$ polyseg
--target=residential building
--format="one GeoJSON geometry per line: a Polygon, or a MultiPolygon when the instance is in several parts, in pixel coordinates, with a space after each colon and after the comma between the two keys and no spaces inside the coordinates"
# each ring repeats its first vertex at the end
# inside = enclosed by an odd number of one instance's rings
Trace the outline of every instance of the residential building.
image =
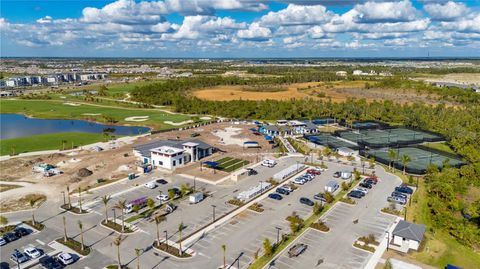
{"type": "Polygon", "coordinates": [[[337,71],[336,74],[336,76],[345,77],[347,77],[347,72],[345,71],[337,71]]]}
{"type": "Polygon", "coordinates": [[[423,239],[425,231],[425,225],[421,225],[409,222],[402,220],[401,219],[396,226],[392,233],[393,240],[393,249],[395,249],[404,252],[408,252],[409,249],[418,250],[423,239]]]}

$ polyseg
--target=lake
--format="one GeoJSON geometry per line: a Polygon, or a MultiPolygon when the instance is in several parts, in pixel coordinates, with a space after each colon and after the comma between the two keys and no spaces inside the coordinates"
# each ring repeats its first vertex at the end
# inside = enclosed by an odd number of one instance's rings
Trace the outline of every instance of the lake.
{"type": "Polygon", "coordinates": [[[30,136],[34,135],[64,132],[76,132],[97,133],[101,134],[105,128],[112,128],[115,130],[112,134],[121,136],[136,135],[146,133],[150,131],[150,128],[139,126],[129,126],[107,125],[81,120],[67,120],[45,119],[29,118],[22,115],[12,114],[0,114],[0,139],[5,139],[30,136]]]}

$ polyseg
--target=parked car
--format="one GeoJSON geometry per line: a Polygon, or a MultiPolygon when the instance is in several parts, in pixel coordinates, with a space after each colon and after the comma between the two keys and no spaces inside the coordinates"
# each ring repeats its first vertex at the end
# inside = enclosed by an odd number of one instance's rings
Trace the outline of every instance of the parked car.
{"type": "Polygon", "coordinates": [[[310,206],[313,206],[314,204],[314,202],[309,199],[305,197],[301,197],[303,198],[300,198],[300,203],[310,206]]]}
{"type": "Polygon", "coordinates": [[[169,214],[176,210],[177,208],[177,206],[171,203],[168,203],[165,207],[164,209],[165,213],[169,214]]]}
{"type": "Polygon", "coordinates": [[[176,197],[179,196],[181,196],[182,192],[181,191],[178,187],[174,187],[170,189],[168,189],[168,191],[169,193],[172,189],[174,192],[176,197]]]}
{"type": "Polygon", "coordinates": [[[16,236],[18,237],[22,237],[27,235],[29,234],[29,230],[25,229],[27,228],[21,227],[16,227],[14,231],[16,236]]]}
{"type": "Polygon", "coordinates": [[[164,185],[168,183],[169,182],[164,179],[158,179],[154,181],[159,184],[164,185]]]}
{"type": "Polygon", "coordinates": [[[277,164],[276,161],[267,159],[265,160],[263,160],[261,164],[263,166],[265,166],[271,168],[273,167],[277,164]]]}
{"type": "Polygon", "coordinates": [[[0,246],[6,245],[7,243],[7,242],[4,238],[0,236],[0,246]]]}
{"type": "Polygon", "coordinates": [[[283,185],[285,186],[279,187],[286,190],[290,192],[293,192],[293,188],[288,185],[283,185]]]}
{"type": "Polygon", "coordinates": [[[24,254],[18,250],[16,249],[15,248],[10,257],[10,259],[16,263],[23,263],[27,261],[28,259],[28,257],[24,254]]]}
{"type": "Polygon", "coordinates": [[[372,181],[374,183],[372,184],[377,184],[378,182],[378,178],[376,177],[369,177],[364,180],[372,181]]]}
{"type": "Polygon", "coordinates": [[[160,201],[164,202],[169,200],[170,199],[168,195],[166,194],[160,194],[155,197],[155,198],[160,201]]]}
{"type": "Polygon", "coordinates": [[[317,193],[319,194],[315,194],[313,197],[314,199],[319,200],[324,203],[326,203],[327,202],[325,198],[323,193],[317,193]]]}
{"type": "Polygon", "coordinates": [[[365,195],[361,192],[357,191],[351,191],[346,195],[349,197],[353,198],[357,198],[359,199],[363,197],[365,195]]]}
{"type": "Polygon", "coordinates": [[[340,178],[341,174],[342,173],[338,171],[334,173],[333,176],[335,178],[340,178]]]}
{"type": "Polygon", "coordinates": [[[359,191],[365,194],[365,196],[368,192],[368,189],[366,188],[360,187],[358,187],[352,190],[357,191],[359,191]]]}
{"type": "Polygon", "coordinates": [[[301,254],[307,249],[307,245],[305,244],[299,243],[301,244],[296,244],[289,249],[288,254],[290,258],[299,256],[301,254]]]}
{"type": "Polygon", "coordinates": [[[406,204],[406,200],[400,197],[397,197],[389,196],[387,199],[388,202],[396,203],[401,205],[405,205],[406,204]]]}
{"type": "Polygon", "coordinates": [[[269,198],[277,200],[282,200],[283,198],[280,194],[274,193],[272,193],[268,195],[269,198]]]}
{"type": "Polygon", "coordinates": [[[156,183],[154,182],[156,181],[152,181],[147,183],[146,184],[145,182],[144,187],[151,189],[153,189],[157,187],[156,183]]]}
{"type": "Polygon", "coordinates": [[[10,269],[10,265],[6,262],[1,261],[0,264],[0,269],[10,269]]]}
{"type": "Polygon", "coordinates": [[[292,183],[301,185],[305,184],[305,180],[304,180],[300,178],[295,178],[292,182],[292,183]]]}
{"type": "Polygon", "coordinates": [[[391,193],[391,196],[394,197],[398,197],[402,198],[406,200],[407,199],[407,195],[403,193],[395,191],[391,193]]]}
{"type": "Polygon", "coordinates": [[[313,169],[309,169],[308,168],[307,173],[315,175],[319,175],[321,174],[320,170],[312,168],[313,169]]]}
{"type": "Polygon", "coordinates": [[[364,178],[363,183],[369,184],[373,186],[375,183],[373,180],[369,179],[365,179],[364,178]]]}
{"type": "Polygon", "coordinates": [[[53,257],[49,256],[44,256],[39,259],[39,262],[42,267],[46,269],[63,269],[64,267],[58,260],[53,257]]]}
{"type": "Polygon", "coordinates": [[[7,232],[9,233],[5,233],[3,236],[4,238],[7,242],[11,242],[16,240],[20,238],[16,235],[16,234],[12,232],[7,232]]]}
{"type": "Polygon", "coordinates": [[[413,189],[407,186],[403,185],[400,186],[395,188],[395,191],[407,194],[413,194],[413,189]]]}
{"type": "Polygon", "coordinates": [[[276,189],[276,192],[280,194],[289,195],[290,193],[289,191],[283,188],[280,187],[276,189]]]}
{"type": "Polygon", "coordinates": [[[34,259],[40,257],[42,255],[40,251],[37,248],[33,247],[28,247],[24,249],[24,253],[29,257],[32,259],[34,259]]]}
{"type": "Polygon", "coordinates": [[[362,182],[358,185],[361,187],[369,189],[372,189],[373,185],[366,182],[362,182]]]}
{"type": "Polygon", "coordinates": [[[248,176],[255,175],[259,174],[258,173],[255,169],[249,168],[247,168],[247,170],[248,176]]]}
{"type": "Polygon", "coordinates": [[[64,265],[68,265],[74,263],[75,261],[73,257],[73,256],[68,253],[62,252],[62,253],[58,255],[58,260],[64,265]]]}

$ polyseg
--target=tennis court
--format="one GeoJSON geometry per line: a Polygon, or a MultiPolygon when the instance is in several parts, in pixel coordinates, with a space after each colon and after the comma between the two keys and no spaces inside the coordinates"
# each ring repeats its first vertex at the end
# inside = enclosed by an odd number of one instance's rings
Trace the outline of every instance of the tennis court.
{"type": "Polygon", "coordinates": [[[212,168],[220,170],[227,172],[231,172],[236,170],[250,163],[249,162],[249,161],[234,158],[230,157],[225,157],[215,161],[213,162],[217,164],[214,168],[213,166],[212,168]]]}
{"type": "MultiPolygon", "coordinates": [[[[413,147],[406,147],[404,148],[398,148],[394,149],[396,153],[396,158],[393,162],[396,169],[403,170],[402,158],[404,155],[409,156],[410,160],[406,165],[406,172],[413,174],[425,174],[427,169],[431,165],[435,165],[440,169],[447,163],[453,167],[460,167],[466,163],[456,157],[436,152],[421,148],[413,147]]],[[[369,151],[361,150],[362,155],[374,156],[375,160],[386,165],[390,164],[389,149],[385,147],[384,149],[370,150],[369,151]]]]}
{"type": "Polygon", "coordinates": [[[367,121],[365,122],[355,122],[352,124],[352,128],[355,129],[361,129],[359,130],[368,129],[377,129],[383,126],[380,123],[371,121],[367,121]]]}
{"type": "Polygon", "coordinates": [[[336,149],[340,148],[341,147],[346,147],[350,148],[354,150],[358,150],[359,148],[356,144],[346,141],[343,139],[332,135],[328,133],[321,133],[314,135],[304,137],[313,143],[331,148],[336,149]]]}
{"type": "Polygon", "coordinates": [[[431,142],[442,141],[445,139],[439,135],[423,131],[404,128],[393,128],[391,129],[382,129],[336,132],[336,134],[340,137],[356,143],[361,146],[366,146],[370,148],[377,148],[390,147],[403,146],[415,144],[419,144],[425,142],[431,142]]]}

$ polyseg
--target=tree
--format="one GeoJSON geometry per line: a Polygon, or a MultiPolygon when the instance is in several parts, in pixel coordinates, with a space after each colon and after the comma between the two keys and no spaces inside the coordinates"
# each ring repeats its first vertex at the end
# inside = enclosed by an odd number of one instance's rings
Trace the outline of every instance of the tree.
{"type": "Polygon", "coordinates": [[[37,202],[34,199],[30,199],[29,202],[29,204],[32,209],[32,223],[35,227],[36,223],[34,213],[35,202],[37,202]]]}
{"type": "Polygon", "coordinates": [[[135,252],[137,259],[137,269],[140,269],[140,254],[142,253],[142,249],[139,249],[135,248],[135,252]]]}
{"type": "Polygon", "coordinates": [[[176,193],[174,189],[169,189],[168,191],[168,195],[170,200],[174,199],[174,198],[176,195],[176,193]]]}
{"type": "Polygon", "coordinates": [[[71,210],[71,204],[70,193],[70,189],[68,185],[66,187],[67,192],[68,204],[68,209],[71,210]]]}
{"type": "Polygon", "coordinates": [[[78,224],[78,226],[80,230],[81,245],[81,249],[83,252],[84,248],[83,232],[83,224],[79,219],[78,224]]]}
{"type": "Polygon", "coordinates": [[[268,238],[265,238],[264,243],[263,241],[264,255],[267,256],[271,256],[273,253],[273,247],[271,243],[268,238]]]}
{"type": "Polygon", "coordinates": [[[313,214],[317,215],[321,213],[323,210],[323,206],[318,203],[319,202],[314,202],[313,209],[312,207],[313,214]]]}
{"type": "Polygon", "coordinates": [[[4,225],[8,224],[8,219],[6,217],[2,216],[0,216],[0,225],[4,225]]]}
{"type": "Polygon", "coordinates": [[[124,230],[124,211],[126,208],[126,200],[121,200],[117,202],[117,203],[114,207],[115,209],[119,209],[121,212],[121,217],[122,225],[121,230],[123,234],[124,230]]]}
{"type": "Polygon", "coordinates": [[[67,217],[63,216],[63,220],[64,232],[64,242],[66,243],[68,239],[67,232],[66,218],[67,217]]]}
{"type": "Polygon", "coordinates": [[[191,188],[189,184],[181,184],[180,189],[182,196],[184,196],[188,194],[192,191],[192,186],[191,188]]]}
{"type": "Polygon", "coordinates": [[[304,220],[298,216],[299,215],[295,212],[294,212],[286,219],[290,222],[289,226],[291,230],[291,233],[294,234],[300,230],[303,226],[304,220]]]}
{"type": "Polygon", "coordinates": [[[406,172],[406,167],[411,160],[409,156],[407,155],[402,155],[401,160],[403,168],[403,173],[405,176],[406,172]]]}
{"type": "Polygon", "coordinates": [[[155,206],[155,201],[153,199],[149,198],[147,200],[147,206],[152,210],[155,206]]]}
{"type": "Polygon", "coordinates": [[[384,269],[393,269],[393,268],[390,258],[386,260],[384,267],[384,269]]]}
{"type": "MultiPolygon", "coordinates": [[[[164,221],[166,221],[166,217],[161,215],[158,215],[154,218],[156,226],[157,242],[157,246],[160,246],[160,235],[159,224],[164,221]]],[[[166,243],[168,249],[168,243],[166,240],[165,244],[166,243]]]]}
{"type": "Polygon", "coordinates": [[[82,207],[82,203],[81,192],[81,188],[79,185],[78,189],[79,201],[78,200],[79,206],[79,213],[82,213],[83,212],[82,207]]]}
{"type": "Polygon", "coordinates": [[[332,153],[332,151],[329,147],[325,147],[322,152],[324,156],[330,157],[332,153]]]}
{"type": "Polygon", "coordinates": [[[104,85],[102,85],[99,89],[97,95],[100,96],[106,96],[109,94],[107,93],[109,89],[104,85]]]}
{"type": "Polygon", "coordinates": [[[335,200],[334,199],[333,195],[329,192],[325,192],[324,195],[324,197],[327,203],[331,203],[335,200]]]}
{"type": "Polygon", "coordinates": [[[120,253],[120,246],[122,242],[122,237],[119,235],[117,238],[116,236],[113,242],[114,245],[117,246],[117,255],[118,269],[121,269],[122,267],[120,253]]]}
{"type": "Polygon", "coordinates": [[[226,268],[226,245],[223,244],[221,247],[223,252],[223,268],[226,268]]]}
{"type": "Polygon", "coordinates": [[[389,149],[388,151],[388,155],[390,160],[389,164],[389,168],[392,170],[394,170],[394,166],[393,162],[396,160],[397,156],[397,152],[393,149],[389,149]]]}
{"type": "Polygon", "coordinates": [[[349,189],[349,184],[347,184],[344,180],[341,185],[343,191],[345,191],[349,189]]]}
{"type": "Polygon", "coordinates": [[[65,144],[68,142],[65,140],[61,140],[62,146],[62,150],[65,150],[65,144]]]}
{"type": "Polygon", "coordinates": [[[107,225],[108,221],[108,204],[111,199],[111,196],[104,195],[102,198],[102,201],[104,205],[105,211],[105,222],[107,225]]]}
{"type": "Polygon", "coordinates": [[[178,227],[179,235],[179,252],[180,256],[183,256],[182,245],[183,238],[182,237],[182,232],[184,229],[185,228],[183,222],[181,222],[178,227]]]}

